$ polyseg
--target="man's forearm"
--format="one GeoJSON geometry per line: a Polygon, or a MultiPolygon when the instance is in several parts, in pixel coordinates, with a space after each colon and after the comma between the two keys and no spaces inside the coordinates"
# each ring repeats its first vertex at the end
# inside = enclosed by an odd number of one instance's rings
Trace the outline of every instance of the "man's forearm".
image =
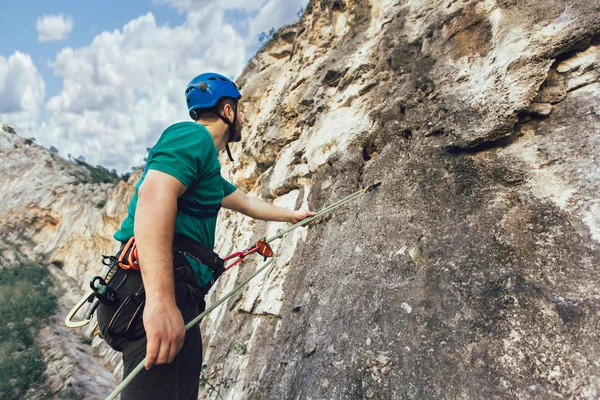
{"type": "Polygon", "coordinates": [[[228,209],[236,211],[253,218],[270,221],[274,221],[295,223],[307,217],[314,215],[314,213],[307,210],[297,210],[295,211],[275,206],[255,197],[246,194],[239,190],[236,191],[223,199],[222,206],[228,209]]]}
{"type": "Polygon", "coordinates": [[[177,199],[170,196],[166,196],[159,191],[147,191],[143,193],[140,192],[136,210],[134,228],[139,257],[140,266],[146,294],[148,300],[158,299],[175,302],[172,260],[172,245],[177,208],[177,199]]]}
{"type": "Polygon", "coordinates": [[[256,219],[271,221],[289,222],[293,220],[294,216],[293,211],[283,208],[275,206],[256,197],[248,196],[248,207],[244,214],[256,219]]]}

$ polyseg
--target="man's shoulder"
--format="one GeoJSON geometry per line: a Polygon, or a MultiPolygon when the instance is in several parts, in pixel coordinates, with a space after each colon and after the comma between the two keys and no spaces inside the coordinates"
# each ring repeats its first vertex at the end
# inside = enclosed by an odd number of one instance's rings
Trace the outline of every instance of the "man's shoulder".
{"type": "Polygon", "coordinates": [[[213,162],[212,159],[218,159],[218,152],[216,148],[212,137],[210,133],[203,125],[193,122],[179,122],[168,127],[163,133],[152,149],[149,158],[153,158],[158,154],[185,154],[187,158],[213,162]]]}
{"type": "Polygon", "coordinates": [[[190,134],[194,134],[204,138],[210,137],[210,134],[206,128],[202,125],[195,122],[187,121],[175,123],[171,125],[164,130],[163,135],[168,134],[185,135],[190,134]]]}
{"type": "Polygon", "coordinates": [[[215,146],[210,133],[204,126],[194,122],[180,122],[172,125],[165,129],[154,147],[164,148],[187,146],[205,147],[210,148],[215,146]]]}

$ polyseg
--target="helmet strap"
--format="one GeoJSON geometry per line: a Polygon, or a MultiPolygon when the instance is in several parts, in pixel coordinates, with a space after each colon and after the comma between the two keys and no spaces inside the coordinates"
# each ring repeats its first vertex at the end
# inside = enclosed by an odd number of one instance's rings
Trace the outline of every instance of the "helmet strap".
{"type": "Polygon", "coordinates": [[[228,142],[226,145],[226,150],[229,158],[232,163],[234,160],[231,153],[228,142]]]}
{"type": "Polygon", "coordinates": [[[224,122],[228,125],[228,139],[226,143],[226,150],[229,158],[232,163],[234,160],[233,158],[229,147],[229,143],[233,138],[235,134],[236,125],[235,121],[237,117],[237,106],[234,112],[234,121],[233,123],[231,122],[217,111],[216,110],[212,110],[214,114],[220,118],[224,122]]]}

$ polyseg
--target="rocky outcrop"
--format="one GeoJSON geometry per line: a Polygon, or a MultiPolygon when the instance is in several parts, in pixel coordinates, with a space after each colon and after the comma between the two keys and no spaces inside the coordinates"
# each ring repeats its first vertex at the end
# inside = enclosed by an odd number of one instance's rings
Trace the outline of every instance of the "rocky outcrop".
{"type": "MultiPolygon", "coordinates": [[[[225,398],[369,398],[386,399],[409,398],[598,398],[600,391],[598,331],[600,212],[598,44],[600,29],[600,11],[594,2],[555,1],[550,8],[533,1],[411,1],[402,2],[312,1],[301,21],[282,30],[251,60],[240,78],[250,127],[228,173],[239,187],[284,206],[319,209],[374,181],[383,180],[381,189],[276,245],[277,267],[208,317],[202,324],[205,340],[205,364],[234,382],[225,398]]],[[[227,215],[220,227],[219,251],[224,255],[274,231],[280,226],[227,215]]],[[[256,268],[257,260],[222,278],[209,298],[213,302],[256,268]]]]}
{"type": "Polygon", "coordinates": [[[89,345],[89,330],[68,330],[63,323],[67,313],[89,287],[89,281],[92,276],[104,273],[100,254],[111,254],[117,244],[111,237],[125,215],[128,202],[133,193],[132,189],[137,175],[128,182],[121,182],[117,185],[95,182],[89,169],[65,160],[36,144],[33,140],[22,137],[9,126],[2,124],[0,131],[0,153],[2,160],[0,175],[1,188],[0,217],[0,247],[2,251],[1,262],[10,264],[15,254],[13,248],[31,259],[50,264],[50,270],[56,279],[56,293],[59,297],[59,311],[55,317],[54,323],[44,329],[38,341],[48,363],[46,374],[48,379],[42,392],[60,398],[62,392],[72,390],[76,393],[85,393],[91,398],[102,398],[116,385],[116,379],[101,364],[114,369],[118,364],[119,357],[97,341],[94,350],[89,345]]]}

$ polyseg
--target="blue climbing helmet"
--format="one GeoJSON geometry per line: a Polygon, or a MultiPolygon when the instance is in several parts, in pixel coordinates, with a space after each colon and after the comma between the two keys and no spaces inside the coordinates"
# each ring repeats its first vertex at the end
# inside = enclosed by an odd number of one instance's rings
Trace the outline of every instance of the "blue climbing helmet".
{"type": "Polygon", "coordinates": [[[222,75],[208,72],[197,76],[188,84],[185,92],[189,115],[196,122],[199,110],[206,112],[208,111],[213,113],[227,124],[229,128],[229,136],[226,148],[230,160],[233,161],[228,143],[240,140],[234,140],[236,127],[237,111],[237,102],[241,97],[239,90],[233,81],[222,75]],[[216,106],[218,102],[222,98],[230,98],[236,101],[236,105],[234,108],[234,118],[232,123],[220,113],[216,106]]]}

